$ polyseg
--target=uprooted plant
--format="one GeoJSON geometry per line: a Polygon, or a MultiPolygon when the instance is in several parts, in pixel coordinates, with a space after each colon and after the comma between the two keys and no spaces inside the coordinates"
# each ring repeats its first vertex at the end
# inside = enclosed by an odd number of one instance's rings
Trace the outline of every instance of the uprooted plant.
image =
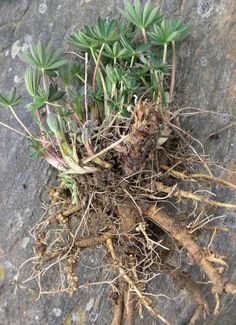
{"type": "MultiPolygon", "coordinates": [[[[213,175],[205,156],[199,154],[193,145],[199,142],[181,128],[181,118],[187,111],[171,105],[174,97],[176,74],[176,43],[187,36],[190,27],[179,19],[166,18],[148,2],[144,6],[137,0],[133,4],[127,0],[122,14],[124,18],[108,20],[98,18],[96,25],[85,27],[69,39],[79,52],[56,49],[50,44],[32,44],[30,51],[19,54],[23,61],[30,65],[25,75],[25,86],[32,100],[27,106],[39,131],[36,135],[24,125],[15,111],[15,106],[20,105],[20,99],[14,88],[8,95],[0,95],[0,104],[9,109],[26,133],[14,130],[27,137],[35,158],[41,156],[58,170],[60,184],[50,189],[51,204],[47,210],[47,217],[39,221],[31,231],[35,241],[35,256],[29,260],[33,263],[32,272],[23,283],[36,279],[39,285],[39,297],[43,294],[65,292],[72,293],[92,285],[109,284],[113,290],[114,310],[113,325],[121,323],[124,317],[126,324],[134,324],[134,312],[138,308],[141,317],[143,307],[166,324],[170,323],[154,305],[158,294],[149,292],[149,282],[161,273],[171,274],[177,285],[187,288],[199,306],[189,322],[193,325],[203,312],[209,312],[208,304],[197,285],[171,264],[169,256],[176,251],[177,244],[187,251],[190,258],[201,268],[208,278],[216,299],[215,313],[219,310],[221,293],[236,294],[236,287],[220,275],[227,265],[224,258],[210,251],[210,245],[219,228],[215,227],[208,249],[201,248],[196,242],[197,230],[208,227],[208,223],[219,218],[206,214],[209,208],[226,208],[236,210],[235,204],[220,202],[209,198],[196,192],[181,189],[182,184],[198,185],[211,181],[235,190],[236,186],[213,175]],[[83,249],[103,244],[108,252],[106,267],[113,270],[113,278],[109,281],[81,284],[78,279],[77,270],[83,249]],[[188,223],[179,222],[172,209],[168,212],[169,207],[177,205],[176,198],[182,201],[187,200],[194,203],[193,211],[187,212],[188,223]],[[50,269],[58,269],[60,283],[53,288],[43,289],[43,278],[50,269]],[[202,169],[199,173],[193,172],[195,166],[202,169]]],[[[4,127],[12,128],[0,121],[4,127]]]]}

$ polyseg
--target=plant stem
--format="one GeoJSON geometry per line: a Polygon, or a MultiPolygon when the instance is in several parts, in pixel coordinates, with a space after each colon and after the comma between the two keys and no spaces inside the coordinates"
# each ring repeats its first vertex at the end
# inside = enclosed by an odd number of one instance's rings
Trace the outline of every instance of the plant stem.
{"type": "Polygon", "coordinates": [[[16,114],[13,109],[12,106],[9,106],[11,112],[15,118],[18,122],[24,129],[29,135],[29,136],[33,138],[33,135],[32,134],[27,128],[16,114]]]}
{"type": "Polygon", "coordinates": [[[144,38],[144,43],[147,43],[147,35],[145,29],[145,28],[140,29],[142,30],[143,40],[144,38]]]}
{"type": "Polygon", "coordinates": [[[38,121],[40,130],[42,132],[43,131],[42,122],[42,117],[39,111],[37,109],[36,111],[36,117],[38,121]]]}
{"type": "Polygon", "coordinates": [[[102,54],[105,44],[106,43],[103,43],[100,49],[96,62],[96,64],[93,76],[93,92],[97,91],[96,90],[96,78],[99,66],[99,65],[101,58],[102,54]]]}
{"type": "Polygon", "coordinates": [[[0,121],[0,125],[1,125],[6,128],[10,130],[15,132],[15,133],[19,134],[24,137],[30,139],[31,139],[31,136],[28,136],[23,133],[20,131],[11,127],[8,125],[0,121]]]}
{"type": "Polygon", "coordinates": [[[164,44],[163,58],[163,63],[165,64],[166,63],[167,51],[167,43],[164,44]]]}
{"type": "Polygon", "coordinates": [[[100,76],[102,84],[104,95],[104,105],[105,117],[109,117],[108,116],[110,112],[109,106],[107,100],[108,102],[108,95],[105,81],[103,76],[100,70],[100,76]]]}
{"type": "Polygon", "coordinates": [[[68,51],[70,52],[66,52],[64,53],[73,54],[83,60],[84,60],[86,59],[82,56],[73,51],[68,51]]]}
{"type": "Polygon", "coordinates": [[[52,166],[58,170],[61,171],[66,171],[66,165],[65,160],[59,157],[55,154],[54,150],[45,150],[45,152],[43,154],[44,159],[52,166]]]}
{"type": "Polygon", "coordinates": [[[88,59],[88,54],[86,51],[85,56],[85,73],[84,80],[85,78],[84,93],[84,100],[85,112],[85,116],[87,122],[88,120],[88,109],[87,94],[87,81],[88,59]]]}
{"type": "Polygon", "coordinates": [[[86,159],[83,163],[84,165],[90,162],[91,161],[92,161],[96,158],[102,155],[116,146],[121,143],[125,140],[131,135],[128,134],[124,136],[104,149],[92,156],[86,159]]]}
{"type": "MultiPolygon", "coordinates": [[[[45,75],[44,69],[42,69],[42,74],[43,86],[45,93],[47,90],[45,75]]],[[[50,109],[48,104],[46,102],[46,107],[47,115],[51,114],[50,113],[50,109]]]]}
{"type": "Polygon", "coordinates": [[[155,77],[159,86],[157,90],[157,93],[160,94],[162,101],[163,105],[165,105],[165,98],[163,84],[163,75],[162,73],[161,78],[159,75],[157,71],[155,69],[154,71],[155,77]]]}
{"type": "Polygon", "coordinates": [[[131,59],[130,68],[133,66],[135,56],[133,55],[131,59]]]}
{"type": "Polygon", "coordinates": [[[91,53],[95,64],[96,64],[97,59],[96,58],[93,48],[90,48],[91,53]]]}
{"type": "Polygon", "coordinates": [[[173,96],[175,87],[176,79],[176,48],[174,40],[172,43],[172,52],[173,50],[172,57],[172,66],[171,77],[171,81],[169,93],[169,102],[172,102],[173,100],[173,96]]]}
{"type": "Polygon", "coordinates": [[[147,82],[144,77],[141,77],[141,79],[144,85],[148,88],[149,86],[147,82]]]}
{"type": "Polygon", "coordinates": [[[62,105],[54,103],[53,103],[46,101],[45,100],[45,104],[50,105],[56,107],[62,107],[62,105]]]}
{"type": "MultiPolygon", "coordinates": [[[[108,169],[112,167],[112,165],[110,163],[103,160],[99,157],[95,157],[93,161],[97,164],[105,168],[109,168],[108,169]]],[[[95,155],[95,153],[92,143],[88,141],[88,142],[84,144],[85,147],[89,156],[91,157],[95,155]]]]}
{"type": "MultiPolygon", "coordinates": [[[[164,75],[162,72],[160,80],[160,84],[162,89],[162,100],[165,105],[164,85],[163,86],[164,79],[164,75]]],[[[164,63],[162,64],[166,64],[167,52],[167,45],[168,47],[167,43],[164,43],[163,58],[162,62],[164,63]]]]}
{"type": "Polygon", "coordinates": [[[80,75],[76,73],[75,75],[76,75],[79,80],[81,80],[84,84],[85,82],[85,80],[80,76],[78,76],[80,75]]]}

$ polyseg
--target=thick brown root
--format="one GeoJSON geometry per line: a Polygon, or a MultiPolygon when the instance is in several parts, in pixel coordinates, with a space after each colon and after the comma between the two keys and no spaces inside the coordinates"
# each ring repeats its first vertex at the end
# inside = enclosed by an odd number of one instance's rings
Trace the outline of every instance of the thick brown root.
{"type": "Polygon", "coordinates": [[[161,227],[165,231],[171,235],[181,246],[185,248],[191,257],[202,269],[208,277],[212,284],[212,292],[215,296],[217,301],[219,301],[219,296],[224,292],[232,294],[236,294],[236,285],[225,281],[225,280],[221,278],[216,269],[209,260],[206,252],[198,245],[190,234],[187,229],[178,223],[172,218],[165,213],[163,209],[157,209],[154,205],[146,211],[146,215],[161,227]]]}
{"type": "Polygon", "coordinates": [[[50,216],[49,222],[54,224],[55,223],[67,223],[69,217],[74,214],[82,210],[83,208],[83,204],[81,203],[77,205],[71,207],[66,210],[57,213],[51,217],[50,216]]]}
{"type": "Polygon", "coordinates": [[[111,325],[121,325],[122,323],[123,310],[124,304],[124,298],[123,294],[119,294],[114,304],[114,314],[113,319],[111,323],[111,325]]]}
{"type": "Polygon", "coordinates": [[[124,295],[124,325],[135,325],[135,300],[134,295],[129,291],[131,290],[127,290],[124,295]]]}
{"type": "Polygon", "coordinates": [[[103,234],[103,235],[93,238],[87,238],[75,241],[74,247],[75,246],[77,248],[84,248],[93,247],[103,243],[108,239],[112,237],[112,235],[108,234],[103,234]]]}
{"type": "Polygon", "coordinates": [[[122,202],[122,205],[117,207],[117,212],[120,219],[121,217],[121,220],[120,231],[126,233],[124,232],[129,232],[131,229],[135,227],[138,222],[139,218],[139,215],[133,203],[129,200],[124,200],[126,201],[122,202]]]}

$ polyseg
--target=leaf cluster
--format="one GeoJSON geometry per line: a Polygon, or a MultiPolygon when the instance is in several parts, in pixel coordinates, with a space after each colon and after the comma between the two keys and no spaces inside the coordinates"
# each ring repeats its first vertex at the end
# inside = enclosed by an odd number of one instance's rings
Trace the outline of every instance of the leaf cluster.
{"type": "MultiPolygon", "coordinates": [[[[143,95],[152,100],[162,100],[165,105],[166,92],[170,89],[168,82],[171,71],[168,59],[171,53],[170,45],[185,38],[189,31],[189,25],[183,23],[181,19],[175,19],[165,18],[158,8],[149,1],[143,6],[140,0],[124,0],[124,8],[120,10],[122,17],[118,19],[104,19],[99,17],[94,25],[86,25],[79,31],[71,35],[70,41],[78,51],[74,60],[60,48],[56,48],[50,43],[37,42],[37,44],[32,44],[29,51],[20,53],[20,58],[29,66],[25,74],[25,87],[32,99],[26,106],[32,113],[43,137],[42,144],[34,139],[30,143],[35,151],[45,155],[50,153],[50,159],[56,156],[59,160],[64,159],[65,163],[74,171],[81,171],[78,157],[76,153],[76,144],[82,137],[81,125],[88,122],[89,118],[98,120],[102,128],[115,114],[120,117],[130,118],[130,109],[134,104],[134,99],[143,95]],[[50,149],[45,149],[45,142],[51,143],[50,149]],[[88,76],[90,71],[93,76],[93,84],[88,76]],[[88,56],[88,62],[86,62],[86,52],[88,56]]],[[[21,103],[15,88],[7,95],[0,95],[0,104],[8,109],[21,103]]]]}

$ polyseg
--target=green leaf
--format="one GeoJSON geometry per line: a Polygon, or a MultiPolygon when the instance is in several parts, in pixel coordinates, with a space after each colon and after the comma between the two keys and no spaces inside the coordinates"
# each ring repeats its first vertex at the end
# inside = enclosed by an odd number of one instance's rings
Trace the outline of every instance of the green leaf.
{"type": "Polygon", "coordinates": [[[65,60],[60,60],[56,62],[50,64],[46,70],[56,70],[67,63],[67,61],[65,60]]]}
{"type": "Polygon", "coordinates": [[[45,99],[38,96],[37,96],[33,99],[35,99],[34,102],[27,104],[26,107],[27,109],[33,112],[45,106],[45,101],[46,101],[45,99]]]}
{"type": "Polygon", "coordinates": [[[162,21],[164,16],[161,13],[159,7],[157,7],[153,8],[149,3],[149,6],[147,2],[146,6],[148,11],[144,13],[145,21],[145,26],[149,26],[148,27],[154,24],[154,23],[158,24],[162,21]]]}
{"type": "Polygon", "coordinates": [[[150,43],[145,43],[140,45],[135,49],[136,54],[137,53],[142,53],[147,51],[151,48],[152,44],[150,43]]]}
{"type": "Polygon", "coordinates": [[[169,43],[178,41],[186,37],[188,34],[190,26],[189,24],[184,24],[179,18],[173,20],[169,19],[164,19],[161,23],[161,25],[154,24],[154,31],[149,33],[148,34],[153,44],[160,45],[167,44],[169,43]]]}
{"type": "Polygon", "coordinates": [[[157,23],[161,23],[159,22],[163,19],[163,15],[160,12],[158,7],[154,7],[150,2],[150,1],[147,2],[143,8],[142,4],[140,0],[135,0],[133,5],[129,0],[125,0],[124,3],[124,10],[119,10],[126,19],[133,24],[139,28],[145,30],[149,28],[152,24],[157,23]]]}
{"type": "Polygon", "coordinates": [[[82,120],[83,118],[83,101],[81,97],[77,96],[75,96],[72,101],[74,110],[75,110],[75,112],[82,120]]]}
{"type": "Polygon", "coordinates": [[[143,55],[140,56],[140,59],[143,64],[144,62],[144,65],[150,69],[151,69],[155,70],[164,74],[167,74],[168,72],[168,67],[167,65],[163,63],[157,58],[152,54],[149,58],[147,58],[143,55]]]}
{"type": "Polygon", "coordinates": [[[67,61],[62,58],[63,52],[63,51],[59,49],[55,49],[50,43],[47,45],[43,44],[40,40],[37,44],[32,44],[30,50],[30,51],[22,53],[19,54],[20,58],[25,62],[30,65],[42,71],[55,70],[67,63],[67,61]]]}
{"type": "Polygon", "coordinates": [[[50,113],[47,118],[47,124],[49,128],[56,136],[56,137],[60,138],[62,137],[62,133],[60,127],[59,121],[57,115],[56,115],[52,113],[50,113]]]}
{"type": "Polygon", "coordinates": [[[143,10],[142,5],[140,0],[135,0],[134,3],[134,7],[137,19],[139,20],[142,25],[143,22],[143,10]]]}
{"type": "Polygon", "coordinates": [[[59,68],[59,75],[61,78],[63,82],[66,87],[71,85],[72,84],[73,76],[72,72],[72,68],[70,64],[66,64],[59,68]]]}
{"type": "Polygon", "coordinates": [[[17,96],[16,93],[16,88],[14,87],[10,92],[5,95],[0,94],[0,105],[4,107],[4,108],[8,108],[13,107],[19,104],[21,96],[17,96]]]}
{"type": "Polygon", "coordinates": [[[147,43],[139,45],[137,48],[133,47],[133,45],[125,38],[127,37],[121,37],[121,43],[129,54],[131,55],[129,56],[136,56],[141,53],[148,51],[151,47],[152,46],[151,43],[147,43]]]}
{"type": "Polygon", "coordinates": [[[36,49],[38,57],[40,63],[43,64],[43,61],[45,57],[45,52],[43,48],[42,43],[39,41],[37,44],[37,48],[36,46],[37,50],[36,49]]]}
{"type": "Polygon", "coordinates": [[[43,155],[43,154],[45,150],[42,145],[42,143],[38,140],[34,138],[30,138],[32,139],[28,139],[28,144],[31,148],[31,158],[35,159],[38,158],[43,155]]]}
{"type": "Polygon", "coordinates": [[[127,57],[127,50],[121,47],[121,46],[120,42],[115,42],[113,45],[113,46],[106,44],[105,49],[104,55],[110,58],[115,59],[122,59],[126,57],[127,57]]]}
{"type": "Polygon", "coordinates": [[[36,69],[29,68],[26,72],[25,75],[25,85],[28,92],[32,97],[36,96],[38,89],[40,84],[41,76],[40,72],[36,69]]]}
{"type": "Polygon", "coordinates": [[[59,100],[63,98],[65,94],[65,92],[64,91],[60,91],[57,84],[53,84],[51,83],[49,87],[48,96],[48,98],[47,98],[49,102],[54,102],[59,100]]]}
{"type": "Polygon", "coordinates": [[[111,20],[105,20],[100,17],[98,17],[97,24],[94,29],[94,34],[95,41],[99,42],[101,44],[99,45],[105,44],[109,44],[113,43],[118,40],[119,36],[119,31],[117,27],[117,22],[115,19],[111,20]]]}
{"type": "Polygon", "coordinates": [[[32,67],[37,67],[37,60],[36,62],[31,53],[20,53],[19,56],[22,60],[23,61],[29,65],[34,66],[32,67]]]}
{"type": "Polygon", "coordinates": [[[83,50],[89,50],[93,49],[98,48],[99,44],[96,39],[91,37],[86,34],[86,25],[84,28],[84,31],[81,31],[77,33],[72,34],[70,37],[70,41],[76,46],[83,50]]]}

